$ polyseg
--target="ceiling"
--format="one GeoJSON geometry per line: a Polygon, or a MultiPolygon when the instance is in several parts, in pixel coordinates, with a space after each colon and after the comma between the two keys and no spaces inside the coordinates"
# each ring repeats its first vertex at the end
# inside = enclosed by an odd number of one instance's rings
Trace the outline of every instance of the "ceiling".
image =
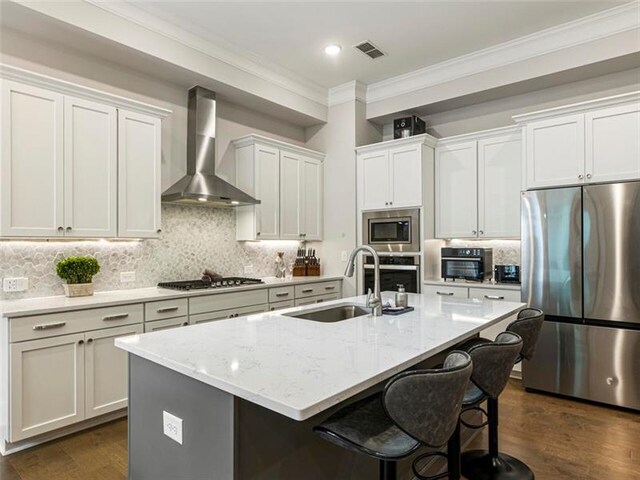
{"type": "Polygon", "coordinates": [[[296,2],[142,1],[126,2],[149,14],[206,39],[240,55],[269,66],[291,72],[323,87],[331,87],[355,80],[369,84],[482,49],[623,4],[628,2],[575,0],[571,1],[459,1],[367,2],[363,1],[331,2],[300,1],[296,2]],[[372,61],[352,46],[364,40],[373,41],[388,56],[372,61]],[[343,52],[336,58],[326,56],[322,50],[329,42],[343,45],[343,52]]]}

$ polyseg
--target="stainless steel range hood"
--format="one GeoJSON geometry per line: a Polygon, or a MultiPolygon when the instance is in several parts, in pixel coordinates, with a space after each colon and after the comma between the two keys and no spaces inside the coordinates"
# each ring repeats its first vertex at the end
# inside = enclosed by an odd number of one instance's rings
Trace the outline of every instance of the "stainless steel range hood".
{"type": "Polygon", "coordinates": [[[185,204],[215,207],[233,207],[237,206],[259,204],[260,202],[234,186],[215,175],[215,150],[216,106],[215,93],[200,86],[195,86],[189,90],[188,107],[187,146],[187,174],[162,194],[162,202],[167,203],[185,204]]]}

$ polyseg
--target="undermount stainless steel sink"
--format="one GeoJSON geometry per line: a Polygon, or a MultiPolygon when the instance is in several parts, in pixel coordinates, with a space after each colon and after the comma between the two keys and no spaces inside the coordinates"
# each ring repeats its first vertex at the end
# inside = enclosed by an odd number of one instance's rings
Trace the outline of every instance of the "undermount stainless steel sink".
{"type": "Polygon", "coordinates": [[[313,321],[329,323],[338,322],[352,318],[368,315],[371,312],[357,305],[345,304],[298,313],[285,314],[286,316],[313,321]]]}

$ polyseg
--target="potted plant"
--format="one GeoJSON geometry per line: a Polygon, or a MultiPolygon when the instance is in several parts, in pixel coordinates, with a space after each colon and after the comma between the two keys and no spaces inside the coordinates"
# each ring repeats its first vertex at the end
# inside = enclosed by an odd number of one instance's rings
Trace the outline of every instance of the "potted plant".
{"type": "Polygon", "coordinates": [[[63,284],[66,296],[71,297],[86,296],[93,295],[94,291],[92,281],[92,277],[99,272],[100,266],[98,262],[95,258],[88,256],[81,256],[77,257],[68,257],[58,262],[56,266],[56,272],[59,277],[67,282],[63,284]]]}

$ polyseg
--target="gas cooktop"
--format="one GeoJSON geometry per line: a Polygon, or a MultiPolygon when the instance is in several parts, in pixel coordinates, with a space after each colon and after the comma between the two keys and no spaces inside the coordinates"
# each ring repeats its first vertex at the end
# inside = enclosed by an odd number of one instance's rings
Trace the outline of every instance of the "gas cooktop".
{"type": "Polygon", "coordinates": [[[187,290],[208,289],[225,288],[246,285],[263,284],[263,280],[243,277],[221,277],[214,280],[192,280],[169,282],[159,282],[157,287],[178,290],[187,290]]]}

